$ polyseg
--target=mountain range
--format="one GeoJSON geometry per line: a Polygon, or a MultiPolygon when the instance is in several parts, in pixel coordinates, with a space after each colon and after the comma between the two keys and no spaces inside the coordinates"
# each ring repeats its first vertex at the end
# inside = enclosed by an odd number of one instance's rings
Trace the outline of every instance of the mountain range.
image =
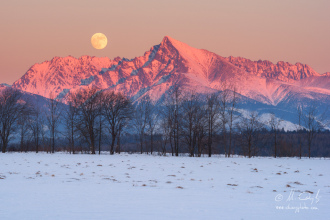
{"type": "Polygon", "coordinates": [[[170,37],[165,36],[159,45],[154,46],[142,56],[132,59],[120,58],[110,59],[105,57],[101,58],[88,56],[77,58],[71,56],[65,57],[55,57],[51,60],[39,64],[35,64],[19,79],[11,87],[30,93],[49,98],[51,93],[60,100],[65,101],[66,94],[87,87],[94,87],[104,90],[112,90],[123,93],[135,101],[148,94],[156,102],[163,99],[165,93],[175,86],[179,86],[183,89],[203,94],[223,91],[225,85],[233,85],[241,96],[242,108],[257,110],[266,113],[270,111],[275,112],[281,117],[293,122],[294,111],[298,104],[308,105],[313,102],[321,108],[326,108],[330,102],[330,73],[319,74],[308,65],[299,63],[293,64],[285,62],[279,62],[275,64],[269,61],[258,60],[254,61],[240,57],[223,57],[203,49],[197,49],[170,37]]]}

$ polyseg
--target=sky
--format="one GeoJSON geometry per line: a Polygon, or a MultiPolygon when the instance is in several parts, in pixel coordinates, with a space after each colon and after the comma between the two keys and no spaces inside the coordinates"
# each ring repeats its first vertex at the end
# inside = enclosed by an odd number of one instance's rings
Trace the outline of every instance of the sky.
{"type": "Polygon", "coordinates": [[[49,60],[56,56],[64,57],[70,55],[78,58],[83,55],[114,58],[118,56],[129,58],[141,56],[153,46],[160,43],[164,36],[170,36],[193,47],[208,50],[222,56],[239,56],[254,60],[286,61],[294,64],[298,62],[307,64],[320,73],[330,72],[330,0],[324,0],[153,0],[55,0],[11,0],[0,2],[0,83],[6,83],[11,84],[18,79],[34,64],[49,60]],[[99,32],[104,33],[108,39],[108,46],[102,50],[96,50],[91,45],[90,39],[93,34],[99,32]]]}

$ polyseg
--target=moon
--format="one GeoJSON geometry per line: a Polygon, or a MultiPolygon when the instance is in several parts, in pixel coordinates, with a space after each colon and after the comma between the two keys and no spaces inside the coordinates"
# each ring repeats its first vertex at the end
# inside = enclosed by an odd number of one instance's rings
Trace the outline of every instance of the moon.
{"type": "Polygon", "coordinates": [[[104,49],[107,45],[107,37],[102,33],[95,33],[91,38],[91,42],[92,46],[96,49],[104,49]]]}

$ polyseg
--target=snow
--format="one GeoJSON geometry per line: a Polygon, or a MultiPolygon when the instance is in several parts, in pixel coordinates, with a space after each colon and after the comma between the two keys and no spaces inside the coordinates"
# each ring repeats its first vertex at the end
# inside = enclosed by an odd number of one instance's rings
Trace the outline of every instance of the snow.
{"type": "Polygon", "coordinates": [[[70,92],[70,89],[63,89],[63,91],[58,94],[56,98],[58,100],[60,100],[65,97],[68,92],[70,92]]]}
{"type": "Polygon", "coordinates": [[[0,86],[6,87],[10,87],[12,86],[6,83],[1,83],[0,86]]]}
{"type": "Polygon", "coordinates": [[[133,69],[130,75],[133,76],[137,75],[138,71],[136,68],[134,71],[133,69]]]}
{"type": "Polygon", "coordinates": [[[130,154],[110,155],[105,154],[97,155],[72,155],[64,153],[49,154],[43,153],[8,153],[0,155],[0,219],[268,219],[327,219],[330,202],[329,159],[314,158],[310,159],[257,157],[248,159],[240,157],[228,158],[222,156],[195,158],[130,154]],[[304,209],[287,209],[301,206],[304,209]]]}
{"type": "Polygon", "coordinates": [[[161,79],[155,84],[158,85],[164,83],[172,76],[169,74],[167,75],[165,75],[161,77],[161,79]]]}
{"type": "Polygon", "coordinates": [[[94,76],[93,75],[85,79],[81,79],[81,85],[88,85],[94,80],[94,76]]]}
{"type": "MultiPolygon", "coordinates": [[[[275,116],[275,119],[281,121],[278,127],[280,130],[284,129],[284,131],[292,131],[297,130],[298,126],[297,124],[291,122],[280,118],[275,116]]],[[[264,114],[259,114],[259,116],[260,122],[264,124],[266,128],[271,129],[269,122],[271,119],[272,113],[262,113],[264,114]]],[[[237,109],[238,112],[241,113],[244,118],[249,118],[250,114],[253,112],[245,109],[237,109]]],[[[235,122],[236,123],[240,121],[239,117],[235,122]]],[[[259,110],[261,110],[260,108],[259,110]]]]}
{"type": "Polygon", "coordinates": [[[142,67],[142,68],[146,67],[153,61],[160,46],[161,45],[155,45],[152,50],[149,56],[147,61],[142,67]]]}
{"type": "MultiPolygon", "coordinates": [[[[284,120],[278,117],[274,117],[276,121],[277,120],[281,122],[280,123],[278,127],[279,130],[284,129],[286,131],[292,131],[297,130],[298,126],[298,124],[295,124],[289,121],[284,120]]],[[[260,116],[260,118],[261,122],[270,128],[269,125],[270,119],[271,121],[272,114],[270,113],[265,113],[260,116]]]]}
{"type": "Polygon", "coordinates": [[[93,75],[98,75],[102,68],[111,66],[118,63],[117,62],[106,57],[99,57],[81,56],[80,58],[76,58],[69,56],[67,57],[55,57],[50,61],[46,61],[40,64],[34,64],[20,79],[13,83],[13,87],[27,92],[40,95],[48,98],[51,91],[57,96],[61,92],[65,89],[72,89],[75,87],[80,85],[81,81],[93,75]]]}

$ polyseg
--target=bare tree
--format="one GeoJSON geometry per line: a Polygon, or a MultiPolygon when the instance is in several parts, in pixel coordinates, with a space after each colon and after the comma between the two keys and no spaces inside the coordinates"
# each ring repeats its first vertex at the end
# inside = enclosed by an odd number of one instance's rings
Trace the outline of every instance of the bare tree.
{"type": "Polygon", "coordinates": [[[26,134],[28,133],[28,117],[24,116],[21,116],[18,121],[17,124],[19,129],[20,135],[20,150],[21,152],[25,151],[24,146],[26,134]]]}
{"type": "Polygon", "coordinates": [[[264,126],[260,121],[259,115],[255,112],[251,112],[246,117],[242,117],[240,121],[236,125],[236,127],[239,133],[239,139],[242,145],[244,153],[245,151],[246,153],[245,149],[247,149],[247,154],[250,159],[252,155],[255,155],[257,144],[259,140],[260,132],[264,126]]]}
{"type": "Polygon", "coordinates": [[[201,108],[199,101],[199,98],[195,92],[193,92],[186,94],[183,98],[182,106],[183,110],[182,125],[182,134],[184,138],[183,139],[186,145],[188,146],[189,156],[193,157],[195,154],[195,149],[197,145],[197,140],[199,128],[199,124],[198,119],[199,121],[199,115],[201,108]]]}
{"type": "Polygon", "coordinates": [[[164,146],[163,150],[166,150],[166,145],[168,140],[171,149],[171,153],[173,157],[174,155],[174,151],[173,136],[174,122],[173,124],[174,114],[174,107],[171,102],[170,102],[168,97],[166,97],[165,104],[163,107],[161,114],[162,120],[162,124],[161,122],[162,127],[163,137],[165,134],[164,142],[164,146]]]}
{"type": "Polygon", "coordinates": [[[302,106],[299,105],[297,108],[297,122],[298,120],[297,128],[297,132],[299,148],[299,156],[301,160],[302,154],[302,147],[301,132],[303,128],[302,124],[303,112],[302,106]]]}
{"type": "Polygon", "coordinates": [[[208,156],[211,157],[212,153],[212,147],[213,139],[215,135],[216,131],[216,127],[217,120],[219,116],[219,112],[220,108],[219,98],[218,94],[214,93],[212,94],[207,96],[207,107],[206,111],[207,121],[207,131],[208,139],[207,137],[208,152],[208,156]]]}
{"type": "Polygon", "coordinates": [[[55,136],[57,128],[60,122],[60,119],[61,111],[59,103],[55,98],[54,94],[51,91],[50,96],[48,103],[48,110],[46,118],[47,118],[48,126],[50,133],[51,148],[51,152],[54,153],[55,151],[55,136]]]}
{"type": "Polygon", "coordinates": [[[197,113],[197,117],[195,129],[194,133],[196,134],[197,138],[197,147],[198,155],[196,156],[201,157],[201,155],[202,155],[206,145],[207,145],[207,141],[205,139],[207,135],[206,131],[207,123],[207,118],[205,117],[206,113],[204,108],[199,108],[199,110],[197,113]]]}
{"type": "Polygon", "coordinates": [[[228,115],[229,101],[229,92],[230,92],[227,88],[226,84],[224,84],[223,90],[220,96],[220,100],[219,98],[220,103],[219,107],[220,123],[221,131],[223,139],[223,143],[225,155],[226,157],[230,154],[228,154],[227,143],[227,126],[229,119],[228,115]]]}
{"type": "Polygon", "coordinates": [[[173,135],[174,146],[175,156],[178,156],[180,149],[180,142],[179,142],[181,134],[182,110],[182,90],[179,88],[181,87],[175,87],[171,93],[169,97],[169,101],[172,106],[171,110],[173,110],[171,114],[172,114],[173,117],[172,118],[173,121],[171,122],[173,135]]]}
{"type": "Polygon", "coordinates": [[[127,97],[120,93],[116,93],[112,91],[107,91],[102,94],[103,98],[102,97],[103,103],[103,116],[107,122],[109,132],[111,135],[111,139],[110,154],[114,154],[114,147],[116,140],[120,143],[120,135],[123,130],[127,125],[131,118],[132,112],[132,103],[127,97]]]}
{"type": "Polygon", "coordinates": [[[268,123],[271,129],[272,134],[273,132],[274,144],[274,156],[276,159],[277,155],[277,145],[278,141],[277,140],[278,136],[278,132],[280,128],[280,125],[283,120],[276,118],[274,113],[271,113],[270,119],[268,123]]]}
{"type": "Polygon", "coordinates": [[[306,136],[308,147],[308,151],[309,159],[311,156],[311,149],[313,141],[317,134],[317,132],[325,127],[325,124],[324,124],[326,116],[326,111],[322,113],[319,112],[316,102],[314,102],[310,105],[302,109],[303,113],[303,120],[304,126],[307,130],[307,136],[306,136]]]}
{"type": "MultiPolygon", "coordinates": [[[[102,113],[101,113],[100,112],[99,118],[99,122],[98,137],[99,137],[98,144],[98,150],[100,156],[101,151],[102,135],[102,130],[103,120],[102,113]]],[[[99,105],[101,106],[100,111],[102,112],[102,108],[102,104],[99,105]]]]}
{"type": "Polygon", "coordinates": [[[133,119],[133,125],[136,130],[138,135],[138,139],[140,148],[140,153],[142,154],[144,150],[143,147],[143,145],[145,141],[145,136],[148,123],[149,110],[147,106],[148,104],[146,101],[142,100],[140,102],[136,104],[133,119]]]}
{"type": "Polygon", "coordinates": [[[39,117],[39,123],[40,129],[38,134],[38,138],[37,139],[39,144],[39,137],[41,134],[40,148],[41,149],[43,149],[43,151],[47,150],[47,154],[50,150],[50,145],[49,138],[47,138],[46,129],[44,128],[48,127],[45,125],[47,124],[46,121],[45,113],[43,112],[42,111],[39,117]]]}
{"type": "Polygon", "coordinates": [[[119,128],[118,134],[117,137],[117,143],[115,152],[119,154],[121,153],[121,138],[124,128],[125,126],[127,126],[122,123],[119,128]]]}
{"type": "Polygon", "coordinates": [[[42,134],[43,130],[44,120],[44,116],[39,102],[38,99],[37,99],[35,103],[33,105],[32,112],[29,118],[29,123],[28,125],[29,127],[32,132],[36,153],[38,153],[40,149],[40,135],[42,134]]]}
{"type": "Polygon", "coordinates": [[[102,138],[103,130],[103,126],[105,119],[103,113],[103,109],[105,100],[104,97],[103,93],[99,94],[101,95],[98,95],[99,110],[98,123],[99,128],[98,129],[98,151],[100,156],[101,150],[102,138]]]}
{"type": "Polygon", "coordinates": [[[150,153],[153,154],[154,148],[154,134],[157,123],[158,113],[157,115],[156,109],[151,100],[149,95],[147,95],[144,100],[145,103],[146,101],[146,109],[147,127],[147,132],[149,133],[150,139],[150,153]]]}
{"type": "Polygon", "coordinates": [[[21,93],[17,90],[10,88],[5,88],[5,89],[1,91],[0,98],[0,133],[2,148],[2,153],[5,153],[7,149],[8,144],[12,135],[16,128],[16,124],[20,117],[24,112],[25,106],[25,102],[20,100],[21,96],[21,93]]]}
{"type": "Polygon", "coordinates": [[[180,149],[180,140],[182,132],[183,109],[182,108],[183,95],[182,90],[178,87],[174,87],[166,94],[161,113],[162,122],[161,123],[162,130],[166,136],[165,141],[169,143],[171,150],[172,156],[178,156],[180,149]]]}
{"type": "MultiPolygon", "coordinates": [[[[166,111],[162,110],[160,116],[160,125],[159,132],[160,130],[162,140],[161,140],[160,144],[161,152],[159,152],[160,154],[165,156],[166,154],[166,147],[168,143],[169,139],[171,133],[170,126],[168,126],[168,118],[166,114],[166,111]]],[[[172,154],[174,153],[172,149],[172,154]]]]}
{"type": "Polygon", "coordinates": [[[25,151],[26,153],[27,149],[28,148],[24,147],[25,145],[27,134],[29,134],[30,130],[29,129],[29,124],[33,110],[33,107],[27,104],[26,105],[25,111],[22,112],[22,114],[20,114],[17,124],[19,130],[20,136],[20,150],[21,152],[25,151]]]}
{"type": "Polygon", "coordinates": [[[97,119],[100,113],[99,109],[100,105],[98,96],[99,94],[96,88],[88,88],[84,90],[81,90],[76,93],[77,103],[79,107],[78,110],[78,118],[76,126],[79,132],[81,137],[88,143],[91,154],[95,154],[95,146],[96,138],[98,133],[97,126],[97,119]]]}
{"type": "Polygon", "coordinates": [[[67,106],[63,116],[64,116],[66,131],[66,137],[68,138],[69,142],[69,152],[74,154],[75,152],[75,146],[76,128],[77,120],[78,115],[79,101],[78,101],[75,93],[70,93],[67,98],[67,102],[68,106],[67,106]]]}
{"type": "Polygon", "coordinates": [[[234,114],[237,109],[238,99],[237,94],[236,87],[233,87],[232,94],[229,107],[228,109],[229,119],[228,123],[229,127],[229,140],[228,153],[228,157],[230,157],[231,152],[233,155],[234,151],[234,149],[232,153],[232,136],[234,129],[234,122],[238,117],[234,114]]]}

